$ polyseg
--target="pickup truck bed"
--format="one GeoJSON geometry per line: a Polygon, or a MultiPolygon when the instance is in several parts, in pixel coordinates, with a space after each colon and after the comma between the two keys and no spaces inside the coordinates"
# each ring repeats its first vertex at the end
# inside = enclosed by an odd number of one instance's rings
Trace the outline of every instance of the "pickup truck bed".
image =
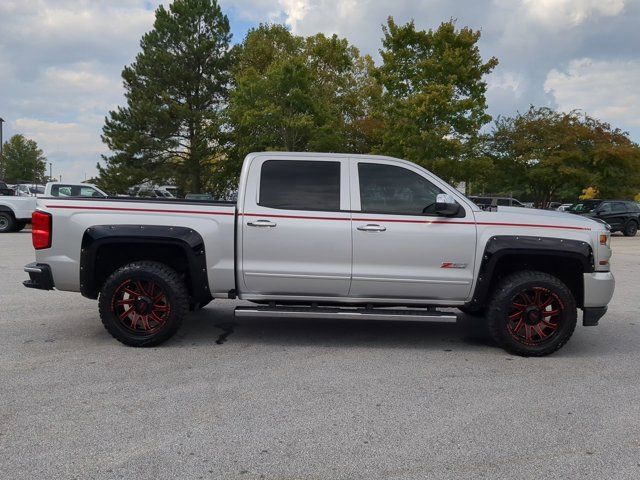
{"type": "Polygon", "coordinates": [[[576,308],[582,308],[584,325],[595,325],[606,310],[615,283],[609,268],[609,233],[603,223],[564,213],[504,207],[495,212],[484,212],[442,180],[414,164],[389,157],[275,152],[249,155],[243,164],[237,203],[160,200],[39,198],[33,224],[36,262],[25,267],[31,277],[26,286],[82,292],[85,297],[100,299],[100,314],[106,328],[119,340],[134,346],[156,345],[172,336],[188,309],[200,308],[214,298],[239,298],[265,305],[256,309],[240,309],[237,315],[288,316],[387,319],[396,316],[441,321],[451,316],[437,307],[458,307],[466,311],[483,313],[496,340],[506,348],[522,355],[545,355],[560,348],[571,335],[576,323],[576,308]],[[395,306],[394,314],[379,310],[395,306]]]}

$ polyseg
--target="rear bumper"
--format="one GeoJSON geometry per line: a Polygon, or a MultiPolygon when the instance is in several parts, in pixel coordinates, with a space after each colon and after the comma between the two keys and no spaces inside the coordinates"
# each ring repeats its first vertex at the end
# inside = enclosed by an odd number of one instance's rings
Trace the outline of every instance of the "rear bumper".
{"type": "Polygon", "coordinates": [[[29,264],[24,267],[24,271],[28,273],[30,278],[22,283],[25,287],[44,290],[52,290],[54,287],[53,277],[49,265],[34,262],[29,264]]]}

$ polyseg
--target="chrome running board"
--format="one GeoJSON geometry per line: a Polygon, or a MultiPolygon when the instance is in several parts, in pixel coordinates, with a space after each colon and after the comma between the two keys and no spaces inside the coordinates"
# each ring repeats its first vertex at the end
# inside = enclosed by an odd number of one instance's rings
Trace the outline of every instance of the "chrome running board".
{"type": "Polygon", "coordinates": [[[424,309],[388,309],[380,308],[376,309],[354,308],[307,307],[271,306],[262,306],[250,307],[240,306],[235,308],[235,317],[273,318],[299,318],[349,320],[370,320],[393,321],[455,323],[457,319],[455,313],[424,309]]]}

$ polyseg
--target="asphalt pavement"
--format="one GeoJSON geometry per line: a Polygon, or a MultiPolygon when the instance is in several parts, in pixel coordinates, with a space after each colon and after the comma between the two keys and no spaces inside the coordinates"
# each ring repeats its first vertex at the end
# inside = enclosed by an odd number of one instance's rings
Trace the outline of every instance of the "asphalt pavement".
{"type": "Polygon", "coordinates": [[[155,349],[133,349],[111,339],[98,320],[97,303],[74,293],[24,289],[22,265],[34,260],[29,232],[0,235],[0,479],[320,479],[533,478],[640,479],[640,238],[613,237],[613,265],[618,284],[610,309],[598,327],[578,327],[569,344],[552,356],[538,359],[514,357],[495,346],[464,317],[458,324],[422,324],[332,321],[233,319],[234,301],[215,302],[187,319],[175,339],[155,349]]]}

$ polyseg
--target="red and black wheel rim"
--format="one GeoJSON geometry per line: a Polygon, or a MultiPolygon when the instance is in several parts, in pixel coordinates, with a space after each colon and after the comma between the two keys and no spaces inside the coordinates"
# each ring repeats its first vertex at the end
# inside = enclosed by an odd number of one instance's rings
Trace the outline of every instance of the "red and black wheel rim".
{"type": "Polygon", "coordinates": [[[532,287],[517,293],[513,298],[509,307],[507,319],[507,329],[510,335],[519,343],[530,346],[538,346],[546,344],[553,340],[561,328],[564,316],[564,305],[558,296],[547,288],[539,287],[532,287]]]}
{"type": "Polygon", "coordinates": [[[130,333],[143,336],[151,335],[160,331],[167,323],[171,310],[171,306],[164,288],[154,280],[134,279],[128,279],[120,284],[115,290],[112,299],[112,310],[120,325],[130,333]]]}

